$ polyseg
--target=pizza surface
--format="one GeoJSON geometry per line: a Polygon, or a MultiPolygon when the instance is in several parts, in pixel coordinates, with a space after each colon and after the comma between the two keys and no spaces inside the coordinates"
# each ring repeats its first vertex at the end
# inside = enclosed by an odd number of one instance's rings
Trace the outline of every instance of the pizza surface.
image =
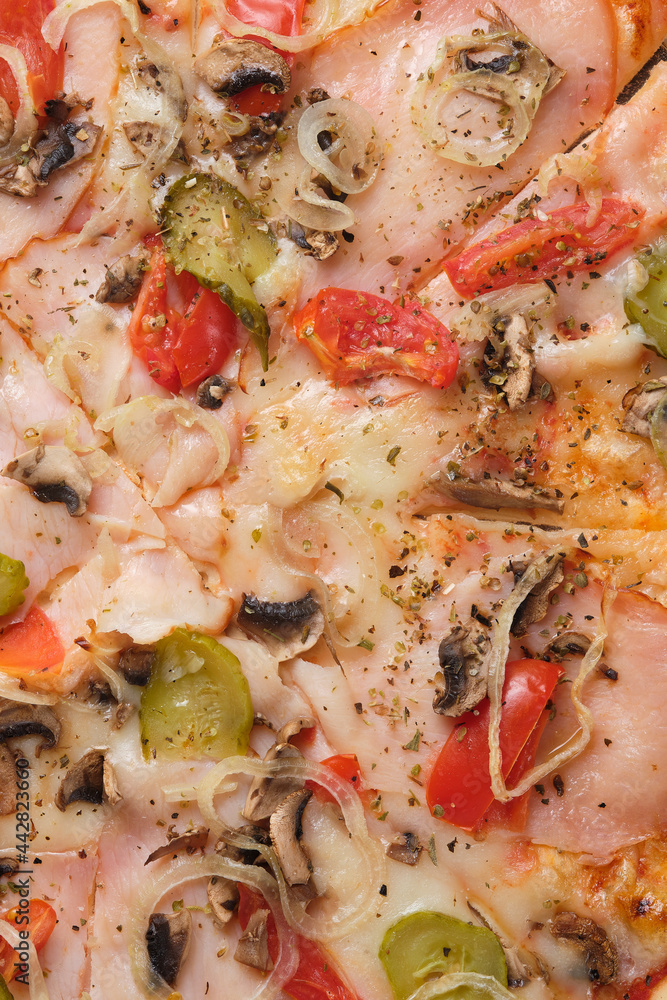
{"type": "Polygon", "coordinates": [[[21,0],[0,10],[0,1000],[234,999],[250,1000],[659,1000],[667,974],[667,507],[667,67],[667,5],[660,0],[512,0],[480,6],[476,0],[21,0]]]}

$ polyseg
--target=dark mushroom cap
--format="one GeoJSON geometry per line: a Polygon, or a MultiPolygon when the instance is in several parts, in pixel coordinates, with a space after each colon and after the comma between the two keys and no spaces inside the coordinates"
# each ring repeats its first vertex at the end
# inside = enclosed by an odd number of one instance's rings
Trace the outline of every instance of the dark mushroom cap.
{"type": "Polygon", "coordinates": [[[234,958],[240,963],[256,969],[262,972],[273,970],[273,963],[270,957],[268,946],[268,939],[267,922],[270,911],[263,909],[254,912],[249,920],[245,930],[239,939],[234,958]]]}
{"type": "Polygon", "coordinates": [[[559,940],[570,941],[575,944],[583,951],[589,979],[599,985],[606,985],[616,978],[618,971],[618,956],[616,948],[604,929],[589,918],[580,916],[572,911],[562,911],[549,921],[549,929],[552,935],[559,940]]]}
{"type": "Polygon", "coordinates": [[[152,969],[170,986],[174,986],[179,972],[189,950],[192,932],[192,921],[190,911],[185,908],[177,912],[167,914],[156,912],[151,915],[146,935],[147,949],[152,969]]]}
{"type": "Polygon", "coordinates": [[[312,873],[312,866],[300,843],[302,832],[301,820],[305,808],[312,795],[312,789],[303,788],[287,796],[270,817],[270,830],[272,843],[288,886],[307,884],[312,873]]]}
{"type": "Polygon", "coordinates": [[[324,627],[324,617],[321,607],[310,591],[305,596],[291,602],[265,602],[253,595],[244,594],[242,604],[237,616],[238,624],[243,631],[260,641],[269,648],[270,652],[280,660],[289,659],[312,647],[322,634],[324,627]]]}
{"type": "Polygon", "coordinates": [[[55,801],[57,808],[64,812],[67,806],[75,802],[86,802],[96,804],[107,802],[113,805],[122,798],[117,787],[112,766],[105,758],[106,750],[92,749],[77,762],[69,768],[58,790],[55,801]]]}
{"type": "Polygon", "coordinates": [[[0,742],[4,742],[12,738],[36,735],[43,737],[37,748],[37,754],[46,749],[50,749],[57,745],[61,734],[61,723],[50,708],[46,706],[31,705],[2,699],[0,703],[0,742]]]}
{"type": "Polygon", "coordinates": [[[488,660],[491,650],[491,642],[487,632],[478,622],[471,618],[465,625],[456,626],[442,639],[439,648],[440,673],[436,675],[436,684],[433,702],[433,709],[436,714],[457,717],[476,706],[487,694],[488,660]]]}
{"type": "Polygon", "coordinates": [[[248,39],[231,39],[217,40],[211,49],[196,60],[194,68],[197,75],[215,92],[223,97],[231,97],[252,86],[265,85],[280,93],[287,92],[291,83],[291,74],[285,59],[276,51],[258,42],[248,39]]]}

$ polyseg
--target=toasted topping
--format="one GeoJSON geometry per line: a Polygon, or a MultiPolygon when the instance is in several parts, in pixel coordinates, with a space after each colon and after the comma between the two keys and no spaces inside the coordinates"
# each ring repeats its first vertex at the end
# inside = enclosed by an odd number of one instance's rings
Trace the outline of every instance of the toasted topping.
{"type": "Polygon", "coordinates": [[[518,608],[514,616],[510,632],[516,637],[524,635],[530,625],[541,620],[547,613],[550,595],[562,582],[564,578],[563,559],[555,557],[550,569],[533,588],[518,608]]]}
{"type": "Polygon", "coordinates": [[[118,667],[129,684],[140,686],[148,685],[156,655],[153,647],[136,645],[122,651],[119,660],[118,667]]]}
{"type": "Polygon", "coordinates": [[[549,928],[552,935],[559,940],[571,941],[583,951],[589,979],[599,985],[608,984],[616,978],[618,970],[618,957],[616,947],[608,937],[606,932],[590,918],[582,917],[572,911],[563,911],[549,921],[549,928]]]}
{"type": "Polygon", "coordinates": [[[417,836],[409,831],[398,836],[394,842],[387,847],[386,851],[386,855],[393,860],[412,866],[417,864],[421,853],[423,849],[420,844],[417,836]]]}
{"type": "Polygon", "coordinates": [[[177,912],[167,914],[156,912],[151,915],[146,935],[147,949],[151,966],[156,973],[170,986],[174,986],[182,964],[187,956],[191,942],[192,928],[192,918],[189,910],[183,909],[177,912]]]}
{"type": "Polygon", "coordinates": [[[287,796],[270,817],[270,827],[271,839],[286,881],[290,886],[308,884],[312,871],[312,866],[301,845],[302,827],[301,823],[303,812],[312,795],[312,790],[303,788],[287,796]]]}
{"type": "Polygon", "coordinates": [[[625,412],[620,427],[621,431],[634,434],[650,439],[651,435],[650,420],[658,405],[663,399],[667,390],[667,376],[656,380],[650,380],[628,391],[622,399],[622,406],[625,412]]]}
{"type": "Polygon", "coordinates": [[[441,670],[435,677],[436,686],[433,701],[433,709],[436,714],[457,717],[476,706],[486,696],[487,690],[488,664],[487,660],[491,650],[491,642],[487,632],[478,622],[471,618],[464,626],[456,626],[441,642],[439,648],[439,659],[441,670]]]}
{"type": "MultiPolygon", "coordinates": [[[[244,817],[253,823],[270,817],[287,796],[302,788],[304,782],[299,778],[276,775],[254,778],[249,790],[243,812],[244,817]]],[[[264,760],[273,760],[289,758],[300,759],[301,755],[299,751],[288,743],[274,745],[266,754],[264,760]]]]}
{"type": "Polygon", "coordinates": [[[220,375],[214,375],[207,378],[200,383],[197,389],[196,396],[196,403],[203,408],[213,410],[221,407],[225,395],[232,391],[234,387],[233,383],[227,380],[220,375]]]}
{"type": "Polygon", "coordinates": [[[44,749],[50,749],[57,745],[61,734],[61,723],[49,707],[26,704],[0,699],[0,742],[4,742],[12,738],[38,735],[43,737],[36,750],[37,757],[44,749]]]}
{"type": "Polygon", "coordinates": [[[207,843],[209,834],[208,828],[199,826],[191,831],[180,836],[172,837],[168,844],[160,846],[150,854],[144,863],[145,866],[163,857],[173,856],[183,849],[189,856],[199,849],[203,850],[207,843]]]}
{"type": "Polygon", "coordinates": [[[263,972],[273,970],[273,963],[270,957],[268,947],[268,941],[267,922],[270,911],[262,909],[253,913],[248,922],[246,929],[239,939],[234,958],[238,962],[263,972]]]}
{"type": "MultiPolygon", "coordinates": [[[[0,743],[0,816],[10,815],[16,811],[16,766],[14,752],[7,746],[0,743]]],[[[0,875],[5,873],[0,870],[0,875]]]]}
{"type": "Polygon", "coordinates": [[[496,479],[485,479],[474,481],[458,477],[451,480],[444,472],[436,472],[428,482],[436,489],[451,499],[478,508],[498,510],[502,508],[533,508],[544,509],[563,514],[564,501],[549,490],[534,484],[508,481],[496,479]]]}
{"type": "Polygon", "coordinates": [[[194,68],[196,73],[211,89],[222,97],[231,97],[252,86],[264,85],[276,92],[283,93],[289,89],[291,82],[290,70],[284,58],[277,52],[260,43],[247,39],[230,39],[217,39],[210,50],[196,60],[194,68]]]}
{"type": "Polygon", "coordinates": [[[215,918],[224,926],[228,923],[237,908],[240,896],[236,883],[220,876],[212,876],[209,880],[207,887],[207,897],[215,918]]]}
{"type": "MultiPolygon", "coordinates": [[[[244,132],[233,137],[228,145],[228,150],[235,162],[237,170],[241,172],[248,170],[254,160],[271,147],[279,127],[284,119],[284,112],[272,112],[266,116],[248,116],[246,122],[247,128],[244,132]]],[[[266,178],[264,183],[268,182],[270,187],[270,179],[266,178]]],[[[277,145],[273,148],[277,151],[280,147],[277,145]]]]}
{"type": "Polygon", "coordinates": [[[122,797],[117,786],[112,766],[105,758],[106,750],[92,749],[69,769],[58,790],[55,801],[56,806],[63,812],[69,804],[76,802],[87,802],[95,804],[106,802],[112,805],[116,804],[122,797]]]}
{"type": "Polygon", "coordinates": [[[324,617],[321,607],[310,592],[302,598],[291,602],[263,602],[254,595],[243,595],[243,602],[237,616],[238,624],[246,633],[263,642],[272,654],[282,661],[289,659],[312,647],[322,634],[324,627],[324,617]]]}
{"type": "Polygon", "coordinates": [[[148,255],[144,254],[126,255],[120,258],[107,269],[104,281],[98,290],[95,297],[98,302],[123,303],[129,302],[138,294],[148,262],[148,255]]]}
{"type": "Polygon", "coordinates": [[[496,320],[492,337],[487,341],[483,358],[485,368],[482,372],[483,381],[488,385],[492,385],[504,393],[510,410],[515,411],[524,404],[531,392],[534,364],[529,331],[525,318],[518,312],[509,317],[496,320]]]}
{"type": "Polygon", "coordinates": [[[40,445],[9,462],[0,474],[27,485],[36,499],[43,503],[60,502],[65,504],[70,515],[78,517],[85,513],[92,488],[92,480],[79,458],[66,446],[40,445]]]}

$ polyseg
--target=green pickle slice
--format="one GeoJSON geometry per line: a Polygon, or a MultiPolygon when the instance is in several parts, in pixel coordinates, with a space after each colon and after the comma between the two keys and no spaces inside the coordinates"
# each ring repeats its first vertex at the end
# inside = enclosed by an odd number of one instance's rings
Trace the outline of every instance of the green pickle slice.
{"type": "Polygon", "coordinates": [[[663,357],[667,357],[667,241],[663,240],[636,257],[637,261],[645,267],[650,277],[645,287],[631,296],[627,296],[624,301],[625,313],[631,322],[640,324],[651,344],[663,357]]]}
{"type": "Polygon", "coordinates": [[[271,266],[277,254],[276,239],[263,217],[235,187],[213,175],[194,174],[180,179],[171,186],[164,202],[159,219],[165,247],[176,269],[188,271],[204,286],[216,291],[249,331],[252,340],[259,351],[263,369],[268,370],[268,341],[270,330],[265,310],[258,302],[250,284],[271,266]]]}
{"type": "Polygon", "coordinates": [[[144,758],[165,760],[204,756],[219,760],[237,754],[247,753],[249,736],[253,721],[253,710],[249,687],[237,658],[220,643],[208,636],[181,628],[156,644],[156,657],[150,680],[142,692],[140,709],[141,741],[144,758]]]}
{"type": "Polygon", "coordinates": [[[17,609],[25,600],[23,591],[29,586],[29,581],[25,573],[25,565],[19,560],[15,560],[3,554],[0,554],[0,615],[6,615],[17,609]]]}
{"type": "MultiPolygon", "coordinates": [[[[487,928],[471,925],[453,917],[434,911],[420,911],[403,917],[387,931],[381,944],[379,955],[394,993],[395,1000],[406,1000],[423,984],[446,974],[472,972],[493,977],[507,987],[507,969],[503,950],[496,936],[487,928]]],[[[463,985],[447,995],[448,1000],[467,1000],[488,999],[488,994],[463,985]]]]}

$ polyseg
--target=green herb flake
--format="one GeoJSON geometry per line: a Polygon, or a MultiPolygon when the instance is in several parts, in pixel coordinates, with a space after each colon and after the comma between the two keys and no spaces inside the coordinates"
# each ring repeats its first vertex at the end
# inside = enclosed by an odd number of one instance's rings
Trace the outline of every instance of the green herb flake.
{"type": "Polygon", "coordinates": [[[419,730],[417,730],[411,740],[403,746],[403,749],[413,751],[418,751],[420,746],[420,742],[422,734],[419,730]]]}
{"type": "Polygon", "coordinates": [[[386,460],[390,465],[395,466],[396,459],[402,450],[400,446],[395,446],[388,452],[386,460]]]}
{"type": "Polygon", "coordinates": [[[325,482],[325,488],[335,494],[339,499],[339,503],[342,504],[345,498],[343,493],[339,488],[329,481],[325,482]]]}
{"type": "Polygon", "coordinates": [[[431,835],[428,842],[428,854],[431,861],[433,865],[437,867],[438,863],[437,854],[434,835],[431,835]]]}
{"type": "Polygon", "coordinates": [[[357,646],[372,652],[375,644],[365,637],[363,637],[357,644],[357,646]]]}

